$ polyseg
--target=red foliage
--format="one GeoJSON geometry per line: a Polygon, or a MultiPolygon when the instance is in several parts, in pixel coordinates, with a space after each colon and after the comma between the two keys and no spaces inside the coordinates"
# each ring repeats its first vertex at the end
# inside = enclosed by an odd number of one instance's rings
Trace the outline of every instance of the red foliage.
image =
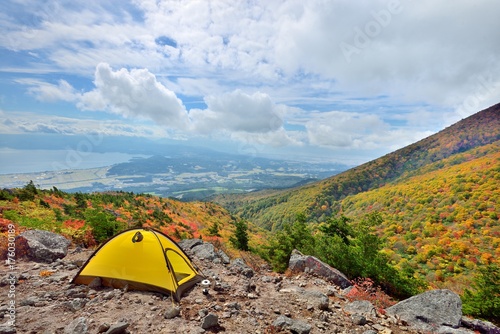
{"type": "Polygon", "coordinates": [[[3,218],[0,218],[0,233],[8,232],[9,228],[9,225],[12,224],[14,225],[16,230],[17,230],[17,226],[11,221],[7,219],[3,218]]]}
{"type": "Polygon", "coordinates": [[[86,247],[93,247],[97,246],[97,243],[94,237],[91,229],[87,229],[85,232],[84,237],[84,242],[86,247]]]}
{"type": "Polygon", "coordinates": [[[71,219],[67,219],[69,220],[64,221],[62,225],[63,225],[63,228],[71,228],[77,230],[83,228],[85,225],[85,221],[83,220],[71,219]]]}
{"type": "Polygon", "coordinates": [[[384,309],[395,304],[395,302],[392,298],[382,291],[382,289],[378,286],[369,278],[361,278],[354,280],[354,284],[350,291],[345,296],[351,300],[365,300],[369,301],[379,309],[384,309]]]}

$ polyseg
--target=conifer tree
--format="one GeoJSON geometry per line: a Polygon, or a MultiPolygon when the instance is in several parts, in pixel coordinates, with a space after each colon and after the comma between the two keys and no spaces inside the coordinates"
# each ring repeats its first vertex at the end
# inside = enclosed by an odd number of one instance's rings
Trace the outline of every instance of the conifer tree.
{"type": "Polygon", "coordinates": [[[249,250],[248,241],[248,225],[245,221],[241,220],[237,221],[233,224],[237,227],[236,228],[234,235],[230,237],[230,241],[234,247],[240,250],[248,251],[249,250]]]}

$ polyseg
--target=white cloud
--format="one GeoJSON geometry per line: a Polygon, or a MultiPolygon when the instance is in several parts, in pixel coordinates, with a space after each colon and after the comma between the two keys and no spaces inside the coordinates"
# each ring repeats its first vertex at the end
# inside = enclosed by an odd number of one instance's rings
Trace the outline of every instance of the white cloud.
{"type": "Polygon", "coordinates": [[[156,79],[154,75],[146,69],[133,69],[129,71],[123,68],[114,72],[108,64],[102,63],[97,66],[95,74],[95,89],[82,95],[79,107],[84,110],[106,110],[124,117],[135,117],[151,119],[158,124],[173,129],[185,130],[188,126],[189,121],[186,110],[181,100],[177,98],[176,94],[166,88],[160,83],[156,79]]]}
{"type": "Polygon", "coordinates": [[[376,133],[385,132],[388,127],[384,122],[374,115],[363,115],[355,113],[342,112],[338,111],[334,111],[317,114],[311,120],[307,121],[305,125],[309,138],[310,144],[329,147],[339,147],[350,148],[369,147],[375,144],[368,138],[371,134],[376,133]]]}
{"type": "MultiPolygon", "coordinates": [[[[422,130],[411,126],[397,128],[382,120],[379,116],[372,114],[365,114],[346,112],[333,111],[316,114],[311,120],[306,121],[305,125],[307,132],[310,145],[319,146],[335,149],[360,149],[367,150],[388,147],[393,150],[406,146],[432,134],[434,132],[422,130]]],[[[402,116],[402,119],[411,121],[414,115],[411,114],[402,116]]]]}
{"type": "Polygon", "coordinates": [[[193,127],[196,132],[207,133],[218,131],[261,133],[273,132],[281,128],[283,124],[282,115],[282,107],[274,104],[268,95],[257,92],[252,95],[248,95],[240,90],[238,90],[219,96],[209,96],[205,98],[205,102],[208,108],[204,110],[195,109],[190,111],[190,116],[193,122],[193,127]]]}
{"type": "Polygon", "coordinates": [[[30,112],[4,112],[0,111],[0,115],[4,121],[0,123],[0,133],[7,134],[40,133],[54,133],[72,135],[99,134],[100,135],[133,137],[166,138],[170,137],[165,128],[156,125],[148,124],[132,124],[125,122],[114,120],[101,120],[74,118],[49,115],[42,115],[30,112]]]}
{"type": "Polygon", "coordinates": [[[72,86],[66,81],[62,79],[58,81],[57,85],[49,83],[36,79],[22,78],[24,79],[17,79],[16,82],[25,85],[29,86],[28,91],[31,94],[38,100],[44,102],[55,102],[60,101],[75,102],[78,98],[78,94],[72,86]]]}

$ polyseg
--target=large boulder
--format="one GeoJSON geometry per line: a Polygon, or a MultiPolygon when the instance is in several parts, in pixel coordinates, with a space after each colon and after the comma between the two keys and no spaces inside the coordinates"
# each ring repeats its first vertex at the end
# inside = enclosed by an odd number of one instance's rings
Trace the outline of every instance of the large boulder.
{"type": "Polygon", "coordinates": [[[293,273],[302,272],[306,272],[322,278],[329,282],[334,284],[344,289],[352,285],[348,279],[343,273],[336,269],[321,261],[314,256],[304,255],[297,250],[293,250],[289,262],[289,270],[293,273]]]}
{"type": "Polygon", "coordinates": [[[70,241],[62,236],[52,232],[41,230],[29,230],[20,234],[17,238],[16,242],[25,242],[27,249],[27,256],[31,259],[38,262],[45,262],[50,263],[67,255],[69,244],[70,246],[70,241]]]}
{"type": "Polygon", "coordinates": [[[192,252],[196,258],[201,259],[205,259],[210,261],[214,261],[218,256],[214,246],[210,243],[204,243],[197,245],[191,249],[192,252]]]}
{"type": "Polygon", "coordinates": [[[457,328],[461,326],[462,310],[462,303],[460,297],[455,293],[446,289],[439,289],[425,292],[402,301],[386,309],[387,313],[398,317],[407,322],[410,327],[417,330],[434,332],[443,330],[446,328],[457,328]]]}
{"type": "Polygon", "coordinates": [[[194,239],[184,239],[179,241],[178,244],[185,252],[188,252],[195,247],[203,244],[203,241],[202,240],[197,238],[192,238],[194,239]]]}

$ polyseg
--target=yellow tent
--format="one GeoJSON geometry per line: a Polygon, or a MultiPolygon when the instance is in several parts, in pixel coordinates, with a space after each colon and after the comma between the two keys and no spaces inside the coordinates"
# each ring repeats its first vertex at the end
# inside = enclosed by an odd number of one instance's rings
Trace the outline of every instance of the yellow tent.
{"type": "Polygon", "coordinates": [[[116,288],[127,288],[131,290],[141,290],[158,292],[172,295],[178,301],[184,291],[203,279],[194,267],[190,259],[176,243],[167,236],[159,231],[152,229],[138,228],[124,231],[114,236],[96,250],[73,279],[71,283],[80,284],[89,284],[96,278],[101,278],[101,285],[116,288]]]}

